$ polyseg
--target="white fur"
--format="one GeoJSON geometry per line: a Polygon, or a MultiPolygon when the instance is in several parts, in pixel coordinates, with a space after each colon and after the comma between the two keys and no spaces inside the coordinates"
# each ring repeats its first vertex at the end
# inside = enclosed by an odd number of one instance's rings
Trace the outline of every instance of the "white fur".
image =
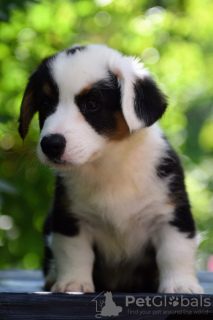
{"type": "Polygon", "coordinates": [[[159,292],[166,293],[178,293],[182,292],[187,293],[202,293],[203,291],[199,285],[195,273],[194,261],[197,244],[196,238],[190,239],[185,237],[178,231],[168,224],[166,224],[159,228],[157,232],[153,235],[152,240],[157,250],[157,261],[160,271],[160,281],[159,292]]]}
{"type": "Polygon", "coordinates": [[[72,205],[72,212],[83,219],[88,221],[95,230],[94,235],[95,241],[105,254],[108,261],[118,262],[122,258],[137,254],[149,240],[147,235],[155,231],[159,223],[170,220],[173,207],[171,204],[165,205],[169,200],[166,195],[166,187],[161,180],[156,178],[155,165],[159,158],[162,154],[165,143],[161,136],[160,129],[155,125],[151,128],[145,129],[136,133],[129,138],[121,142],[109,142],[98,161],[92,164],[87,164],[75,171],[71,171],[60,174],[64,177],[67,188],[70,190],[69,195],[72,205]],[[110,233],[114,234],[112,238],[108,237],[110,233]],[[161,207],[158,203],[162,203],[161,207]]]}
{"type": "Polygon", "coordinates": [[[40,142],[44,136],[57,133],[63,135],[66,139],[66,149],[61,159],[67,162],[67,166],[71,166],[81,165],[88,161],[90,157],[94,156],[98,151],[102,149],[104,144],[106,140],[103,136],[97,135],[91,127],[84,119],[74,102],[67,102],[62,100],[59,104],[55,113],[54,113],[46,119],[45,124],[41,132],[37,149],[38,156],[43,163],[48,163],[48,160],[41,150],[40,142]]]}
{"type": "Polygon", "coordinates": [[[53,233],[52,243],[51,245],[53,249],[55,260],[57,276],[57,280],[51,289],[52,292],[94,292],[94,287],[92,277],[92,271],[94,259],[94,254],[91,245],[91,237],[82,225],[81,231],[79,236],[73,237],[68,237],[57,233],[53,233]]]}

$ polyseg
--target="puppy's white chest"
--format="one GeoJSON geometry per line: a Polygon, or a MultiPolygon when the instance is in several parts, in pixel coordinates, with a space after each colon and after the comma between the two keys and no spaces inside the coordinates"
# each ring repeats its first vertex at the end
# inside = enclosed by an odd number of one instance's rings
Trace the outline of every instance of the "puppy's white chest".
{"type": "MultiPolygon", "coordinates": [[[[168,218],[168,214],[172,208],[164,204],[165,191],[159,183],[153,184],[152,172],[147,171],[143,173],[131,174],[131,178],[127,175],[119,175],[115,173],[107,178],[105,183],[90,183],[74,177],[70,179],[66,179],[67,188],[70,192],[71,208],[72,212],[83,221],[87,223],[96,244],[104,254],[108,260],[113,259],[114,262],[142,253],[145,246],[160,223],[168,218]]],[[[105,179],[106,175],[101,178],[105,179]]]]}

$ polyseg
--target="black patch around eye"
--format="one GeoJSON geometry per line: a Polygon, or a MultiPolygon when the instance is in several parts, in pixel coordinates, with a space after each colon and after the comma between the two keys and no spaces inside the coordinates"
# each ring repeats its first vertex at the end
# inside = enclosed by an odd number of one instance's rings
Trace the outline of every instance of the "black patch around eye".
{"type": "Polygon", "coordinates": [[[109,133],[115,131],[117,126],[117,122],[115,112],[121,110],[121,95],[120,90],[116,76],[110,73],[107,79],[101,80],[95,83],[88,89],[83,90],[81,93],[75,96],[75,102],[86,120],[97,133],[105,135],[109,135],[109,133]],[[90,112],[86,111],[85,105],[89,103],[89,101],[93,101],[99,106],[94,112],[90,112]]]}
{"type": "Polygon", "coordinates": [[[86,49],[86,46],[74,46],[76,47],[72,47],[66,50],[66,53],[69,55],[71,55],[77,52],[78,51],[82,51],[86,49]]]}
{"type": "Polygon", "coordinates": [[[89,98],[89,99],[85,101],[82,108],[82,112],[85,114],[91,113],[92,112],[96,112],[98,111],[100,107],[99,102],[98,102],[91,98],[89,98]]]}
{"type": "Polygon", "coordinates": [[[39,120],[40,128],[41,130],[47,117],[51,115],[51,114],[55,112],[57,105],[59,101],[59,90],[51,74],[50,63],[52,59],[54,59],[55,55],[51,57],[44,60],[43,61],[37,70],[33,75],[32,77],[34,84],[34,95],[36,103],[39,113],[39,120]]]}

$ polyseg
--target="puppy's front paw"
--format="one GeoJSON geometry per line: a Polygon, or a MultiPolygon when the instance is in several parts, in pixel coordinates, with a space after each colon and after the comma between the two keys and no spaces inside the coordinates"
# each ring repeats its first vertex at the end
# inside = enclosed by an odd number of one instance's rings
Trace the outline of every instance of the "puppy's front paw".
{"type": "Polygon", "coordinates": [[[200,294],[204,293],[204,291],[202,287],[199,284],[196,279],[190,281],[184,280],[185,281],[181,280],[180,281],[176,280],[165,281],[160,284],[158,291],[160,293],[174,293],[193,294],[200,294]]]}
{"type": "Polygon", "coordinates": [[[58,281],[52,286],[51,291],[52,292],[80,292],[82,293],[95,292],[94,286],[92,283],[86,282],[68,281],[58,281]]]}

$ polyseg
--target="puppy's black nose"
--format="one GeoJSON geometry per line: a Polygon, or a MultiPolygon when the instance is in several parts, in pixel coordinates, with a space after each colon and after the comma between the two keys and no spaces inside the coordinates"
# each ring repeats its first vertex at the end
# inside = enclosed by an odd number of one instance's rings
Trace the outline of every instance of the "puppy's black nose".
{"type": "Polygon", "coordinates": [[[63,135],[57,134],[52,134],[42,138],[41,143],[40,141],[41,148],[45,155],[47,155],[49,159],[60,159],[64,152],[66,144],[66,141],[63,135]]]}

